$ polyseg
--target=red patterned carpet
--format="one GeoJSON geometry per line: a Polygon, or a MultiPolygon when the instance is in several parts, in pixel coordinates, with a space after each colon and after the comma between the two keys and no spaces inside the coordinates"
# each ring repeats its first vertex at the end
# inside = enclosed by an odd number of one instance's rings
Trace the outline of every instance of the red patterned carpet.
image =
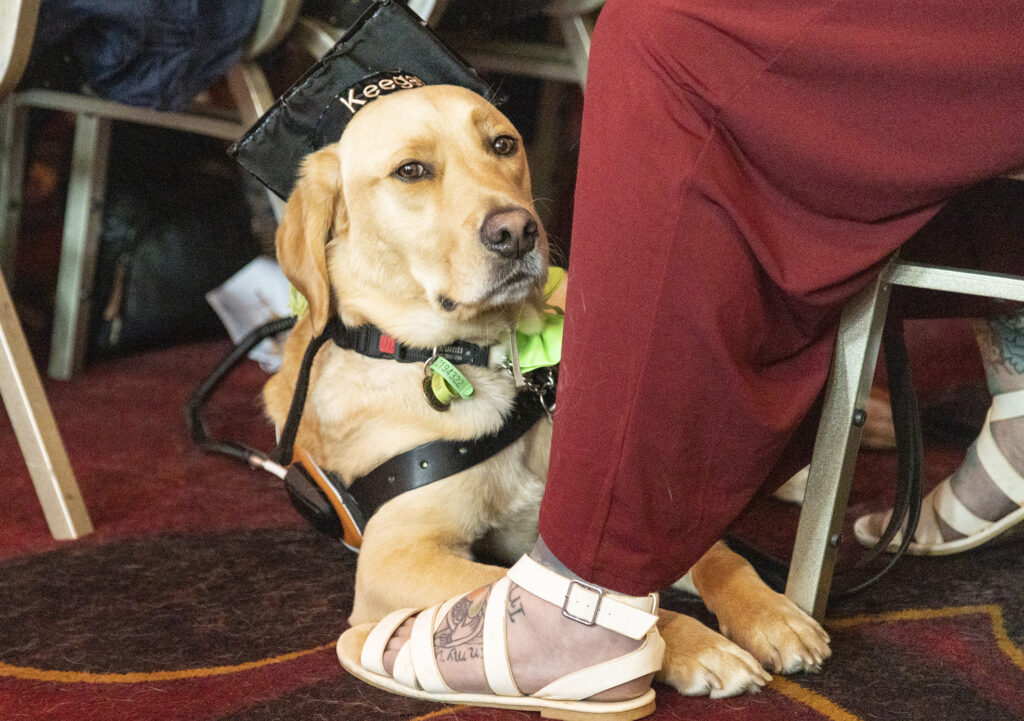
{"type": "MultiPolygon", "coordinates": [[[[0,718],[41,720],[388,719],[525,720],[526,714],[464,708],[449,709],[393,697],[355,682],[338,667],[332,645],[349,611],[355,557],[305,527],[290,508],[279,482],[189,447],[181,410],[188,393],[228,347],[218,340],[95,364],[73,382],[48,384],[51,400],[97,531],[81,541],[57,543],[49,537],[6,417],[0,420],[0,457],[5,465],[0,512],[0,718]]],[[[907,559],[875,588],[834,605],[828,624],[836,654],[820,674],[779,678],[761,694],[717,701],[684,697],[660,687],[656,719],[1001,719],[1024,719],[1024,557],[1020,540],[949,559],[907,559]]],[[[264,374],[248,364],[214,398],[208,415],[215,431],[266,446],[272,438],[260,416],[256,396],[264,374]]],[[[919,374],[929,378],[933,395],[960,377],[978,378],[969,337],[961,323],[921,324],[911,339],[921,350],[942,339],[946,349],[943,364],[920,352],[919,374]]],[[[796,510],[764,500],[738,524],[738,534],[766,551],[783,556],[794,527],[796,510]]],[[[894,464],[890,453],[863,453],[850,517],[879,505],[894,464]]],[[[959,450],[931,445],[925,470],[933,483],[957,464],[959,450]]],[[[698,602],[672,594],[667,604],[702,616],[698,602]]]]}

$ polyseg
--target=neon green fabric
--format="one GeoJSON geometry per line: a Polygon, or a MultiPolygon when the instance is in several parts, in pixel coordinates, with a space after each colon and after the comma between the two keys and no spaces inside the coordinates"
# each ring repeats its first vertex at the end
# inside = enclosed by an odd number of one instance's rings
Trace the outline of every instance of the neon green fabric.
{"type": "Polygon", "coordinates": [[[563,331],[564,315],[560,312],[552,312],[545,315],[545,327],[540,334],[527,335],[517,331],[517,345],[521,371],[526,373],[539,368],[557,365],[560,361],[563,331]]]}
{"type": "MultiPolygon", "coordinates": [[[[548,305],[548,312],[544,315],[545,326],[539,334],[525,334],[517,331],[517,346],[521,371],[525,373],[541,368],[557,365],[560,361],[564,323],[564,313],[563,309],[548,305]]],[[[552,266],[549,270],[548,279],[544,289],[545,299],[549,298],[566,279],[566,273],[564,269],[552,266]]]]}
{"type": "Polygon", "coordinates": [[[289,287],[289,292],[288,307],[294,317],[301,317],[308,309],[308,301],[293,285],[289,287]]]}
{"type": "Polygon", "coordinates": [[[548,278],[543,292],[545,299],[549,299],[565,280],[566,276],[566,270],[556,266],[550,266],[548,270],[548,278]]]}

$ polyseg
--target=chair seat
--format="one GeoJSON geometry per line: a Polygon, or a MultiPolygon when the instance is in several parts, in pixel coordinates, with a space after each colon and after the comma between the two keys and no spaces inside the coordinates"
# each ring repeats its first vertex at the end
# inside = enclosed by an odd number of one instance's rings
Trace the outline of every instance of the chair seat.
{"type": "MultiPolygon", "coordinates": [[[[985,272],[1024,276],[1024,182],[1006,178],[997,178],[976,185],[954,198],[928,223],[905,244],[899,253],[901,261],[952,268],[965,268],[985,272]]],[[[893,290],[892,311],[905,318],[985,317],[1020,309],[1019,303],[1002,299],[948,293],[920,288],[898,287],[893,290]]]]}

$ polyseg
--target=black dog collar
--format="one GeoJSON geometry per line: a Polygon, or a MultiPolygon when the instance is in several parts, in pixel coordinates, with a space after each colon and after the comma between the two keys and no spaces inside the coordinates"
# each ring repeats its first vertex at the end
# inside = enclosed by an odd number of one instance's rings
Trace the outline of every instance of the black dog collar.
{"type": "Polygon", "coordinates": [[[332,339],[338,347],[355,351],[367,357],[389,359],[404,363],[417,362],[425,362],[433,358],[442,357],[457,365],[473,365],[483,367],[489,366],[490,348],[461,340],[434,349],[413,347],[403,344],[373,325],[364,325],[353,328],[346,327],[336,316],[332,321],[333,325],[332,339]]]}
{"type": "Polygon", "coordinates": [[[353,350],[369,357],[391,359],[401,362],[425,362],[435,357],[443,357],[457,365],[468,364],[485,367],[489,364],[489,348],[464,341],[458,341],[433,349],[410,347],[400,343],[373,325],[365,325],[354,328],[347,328],[338,316],[332,316],[321,334],[311,340],[305,351],[288,415],[273,459],[283,466],[291,465],[296,435],[307,396],[313,360],[318,352],[326,342],[333,340],[340,348],[353,350]]]}

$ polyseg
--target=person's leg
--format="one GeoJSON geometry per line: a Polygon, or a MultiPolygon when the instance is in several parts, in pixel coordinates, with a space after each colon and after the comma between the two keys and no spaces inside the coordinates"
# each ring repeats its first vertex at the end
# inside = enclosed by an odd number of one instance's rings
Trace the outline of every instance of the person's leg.
{"type": "Polygon", "coordinates": [[[1020,72],[1019,40],[1008,29],[1005,4],[985,3],[967,12],[959,2],[932,2],[927,9],[890,3],[780,3],[754,9],[747,3],[655,3],[643,6],[663,17],[630,30],[628,13],[618,12],[625,37],[620,55],[640,58],[615,72],[598,63],[588,86],[577,188],[565,340],[551,464],[541,515],[540,533],[557,558],[583,577],[627,593],[657,588],[683,573],[716,541],[757,490],[824,384],[840,305],[867,280],[881,262],[962,188],[1013,167],[1024,159],[1024,144],[1016,130],[1024,113],[1024,92],[1001,81],[1008,63],[1020,72]]]}
{"type": "MultiPolygon", "coordinates": [[[[921,517],[908,553],[922,555],[942,555],[969,550],[997,537],[1024,521],[1024,311],[975,322],[975,329],[993,403],[986,423],[979,437],[969,448],[963,464],[926,496],[922,503],[921,517]]],[[[863,516],[854,527],[858,538],[865,545],[875,545],[892,516],[890,511],[863,516]]]]}

